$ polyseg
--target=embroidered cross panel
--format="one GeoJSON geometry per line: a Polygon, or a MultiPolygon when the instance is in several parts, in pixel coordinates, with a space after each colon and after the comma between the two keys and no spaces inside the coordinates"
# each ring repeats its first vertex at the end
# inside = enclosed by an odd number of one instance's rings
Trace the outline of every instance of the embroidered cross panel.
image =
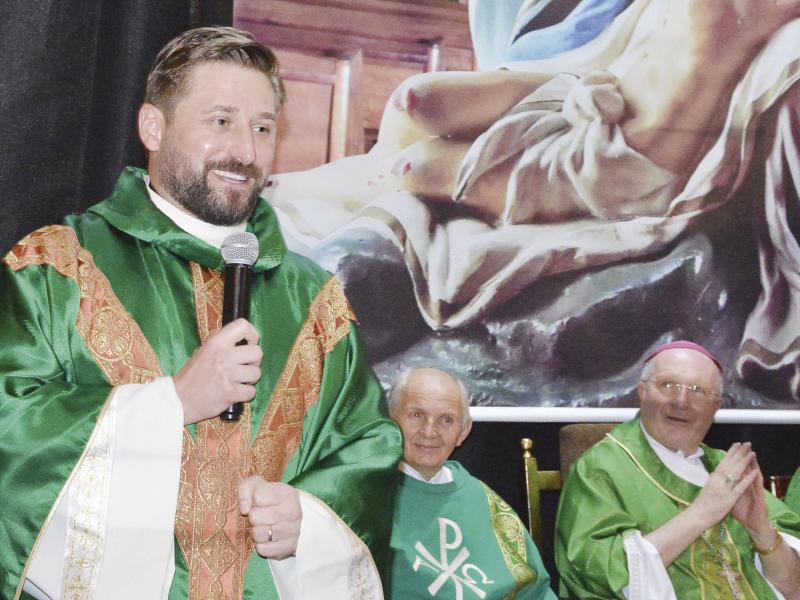
{"type": "Polygon", "coordinates": [[[60,274],[76,281],[80,291],[80,301],[76,324],[77,329],[97,363],[112,386],[127,383],[145,383],[151,381],[162,374],[158,359],[138,325],[116,296],[107,278],[95,264],[91,253],[81,246],[74,231],[66,226],[56,225],[42,228],[24,238],[10,250],[4,260],[12,270],[17,271],[29,265],[45,265],[55,268],[60,274]]]}
{"type": "Polygon", "coordinates": [[[325,357],[350,331],[350,321],[356,319],[337,278],[331,278],[322,288],[309,308],[307,319],[295,341],[276,386],[253,444],[253,472],[269,481],[279,481],[287,464],[299,446],[305,413],[318,401],[325,357]]]}
{"type": "MultiPolygon", "coordinates": [[[[184,428],[178,505],[175,525],[176,537],[187,563],[189,599],[242,599],[244,572],[253,547],[250,537],[247,520],[238,511],[238,486],[249,474],[250,407],[247,403],[239,421],[229,422],[214,418],[202,421],[196,425],[195,438],[184,428]]],[[[223,288],[224,281],[221,273],[190,263],[190,270],[192,275],[198,333],[202,344],[222,327],[223,288]]]]}
{"type": "MultiPolygon", "coordinates": [[[[253,445],[249,448],[251,415],[249,402],[238,422],[228,422],[212,419],[198,423],[195,437],[184,430],[179,503],[176,518],[176,535],[189,571],[189,598],[198,600],[207,598],[237,600],[242,598],[244,574],[253,546],[247,519],[239,514],[237,490],[241,481],[254,473],[270,481],[279,481],[290,458],[298,448],[306,411],[318,400],[325,356],[350,330],[350,320],[355,318],[337,280],[331,279],[320,291],[310,306],[307,319],[295,341],[272,396],[253,445]]],[[[199,335],[203,342],[220,328],[223,297],[222,274],[191,264],[199,335]]]]}

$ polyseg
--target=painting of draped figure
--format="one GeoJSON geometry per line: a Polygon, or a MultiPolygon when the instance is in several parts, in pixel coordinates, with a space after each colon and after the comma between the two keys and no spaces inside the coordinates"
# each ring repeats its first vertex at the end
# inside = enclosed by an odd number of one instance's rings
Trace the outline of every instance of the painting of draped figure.
{"type": "Polygon", "coordinates": [[[403,366],[439,366],[467,381],[477,406],[632,406],[641,360],[657,345],[683,337],[706,345],[726,367],[727,408],[795,408],[800,402],[800,250],[798,246],[800,169],[800,0],[469,0],[470,29],[479,68],[475,71],[422,73],[396,88],[383,113],[377,143],[368,153],[339,159],[312,170],[274,175],[262,196],[276,208],[290,246],[338,274],[358,315],[374,368],[385,383],[403,366]]]}

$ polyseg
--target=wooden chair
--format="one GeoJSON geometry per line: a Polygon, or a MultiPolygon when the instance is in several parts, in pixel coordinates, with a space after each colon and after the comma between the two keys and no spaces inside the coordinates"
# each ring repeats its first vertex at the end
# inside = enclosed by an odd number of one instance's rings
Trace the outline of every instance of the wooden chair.
{"type": "Polygon", "coordinates": [[[791,475],[770,475],[768,483],[770,492],[778,498],[783,500],[785,496],[792,477],[791,475]]]}
{"type": "Polygon", "coordinates": [[[562,486],[561,472],[552,470],[539,470],[537,460],[532,453],[533,441],[529,438],[524,438],[520,441],[523,454],[523,458],[526,488],[526,496],[527,514],[529,529],[537,547],[542,547],[541,496],[541,491],[559,491],[562,486]]]}
{"type": "Polygon", "coordinates": [[[529,528],[536,545],[542,548],[541,491],[560,491],[570,468],[580,455],[600,440],[618,424],[616,423],[582,423],[566,425],[559,430],[559,449],[560,467],[559,471],[549,470],[540,470],[536,459],[532,452],[535,443],[529,438],[521,439],[526,486],[526,499],[529,528]]]}

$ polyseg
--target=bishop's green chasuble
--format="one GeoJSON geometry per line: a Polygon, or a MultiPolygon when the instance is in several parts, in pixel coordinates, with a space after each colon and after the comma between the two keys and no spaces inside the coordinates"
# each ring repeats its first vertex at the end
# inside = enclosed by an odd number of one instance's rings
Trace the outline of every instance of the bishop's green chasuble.
{"type": "MultiPolygon", "coordinates": [[[[39,532],[45,525],[52,506],[79,460],[115,384],[140,383],[177,372],[203,340],[220,328],[223,265],[219,250],[177,228],[148,198],[142,170],[126,169],[111,198],[57,226],[46,227],[24,238],[6,255],[0,274],[0,461],[0,598],[14,598],[39,532]]],[[[322,500],[368,545],[382,573],[387,564],[390,521],[401,441],[398,429],[385,415],[380,386],[367,364],[351,310],[337,281],[310,261],[286,250],[274,212],[261,201],[247,226],[259,239],[260,255],[253,268],[250,320],[259,331],[264,355],[256,396],[240,422],[224,425],[217,418],[184,429],[178,508],[175,521],[176,571],[169,598],[269,598],[273,587],[267,563],[254,553],[245,522],[230,499],[242,477],[253,474],[288,483],[322,500]]]]}
{"type": "Polygon", "coordinates": [[[789,507],[796,512],[800,513],[800,469],[799,467],[793,476],[787,489],[786,496],[784,500],[789,507]]]}
{"type": "MultiPolygon", "coordinates": [[[[637,529],[645,536],[677,515],[696,498],[701,489],[673,474],[657,456],[644,436],[638,418],[617,426],[607,437],[581,456],[572,467],[561,492],[556,529],[556,562],[561,578],[561,596],[573,598],[624,598],[622,591],[629,579],[623,539],[637,529]]],[[[729,516],[723,522],[708,530],[666,568],[679,600],[766,600],[775,598],[771,588],[753,564],[755,553],[748,534],[736,520],[729,516]]],[[[800,536],[800,518],[773,496],[765,492],[770,518],[779,529],[795,536],[800,536]]],[[[711,473],[724,457],[724,452],[703,445],[703,463],[711,473]]]]}
{"type": "Polygon", "coordinates": [[[514,511],[496,494],[455,461],[449,461],[445,464],[451,470],[454,479],[451,483],[431,484],[403,474],[397,497],[391,542],[390,599],[397,600],[430,599],[484,600],[517,599],[556,599],[550,588],[550,580],[533,541],[514,511]]]}

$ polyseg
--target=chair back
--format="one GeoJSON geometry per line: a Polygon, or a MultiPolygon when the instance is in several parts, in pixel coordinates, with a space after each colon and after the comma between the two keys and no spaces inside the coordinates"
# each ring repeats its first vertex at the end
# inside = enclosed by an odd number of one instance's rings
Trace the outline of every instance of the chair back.
{"type": "Polygon", "coordinates": [[[538,463],[532,452],[533,446],[533,440],[529,438],[522,438],[520,444],[522,449],[526,489],[526,499],[528,523],[531,534],[538,548],[542,548],[541,498],[541,491],[557,491],[561,489],[562,481],[560,471],[550,470],[539,471],[538,463]]]}
{"type": "Polygon", "coordinates": [[[785,498],[792,476],[788,475],[771,475],[769,478],[769,491],[778,498],[782,500],[785,498]]]}
{"type": "Polygon", "coordinates": [[[559,451],[561,476],[565,480],[572,465],[585,451],[604,438],[618,423],[578,423],[563,426],[559,432],[559,451]]]}
{"type": "Polygon", "coordinates": [[[526,489],[526,499],[528,523],[531,534],[538,547],[542,549],[541,493],[547,491],[560,491],[569,469],[582,453],[600,440],[618,424],[615,423],[580,423],[563,426],[559,432],[560,470],[540,470],[533,452],[534,442],[529,438],[521,439],[526,489]]]}

